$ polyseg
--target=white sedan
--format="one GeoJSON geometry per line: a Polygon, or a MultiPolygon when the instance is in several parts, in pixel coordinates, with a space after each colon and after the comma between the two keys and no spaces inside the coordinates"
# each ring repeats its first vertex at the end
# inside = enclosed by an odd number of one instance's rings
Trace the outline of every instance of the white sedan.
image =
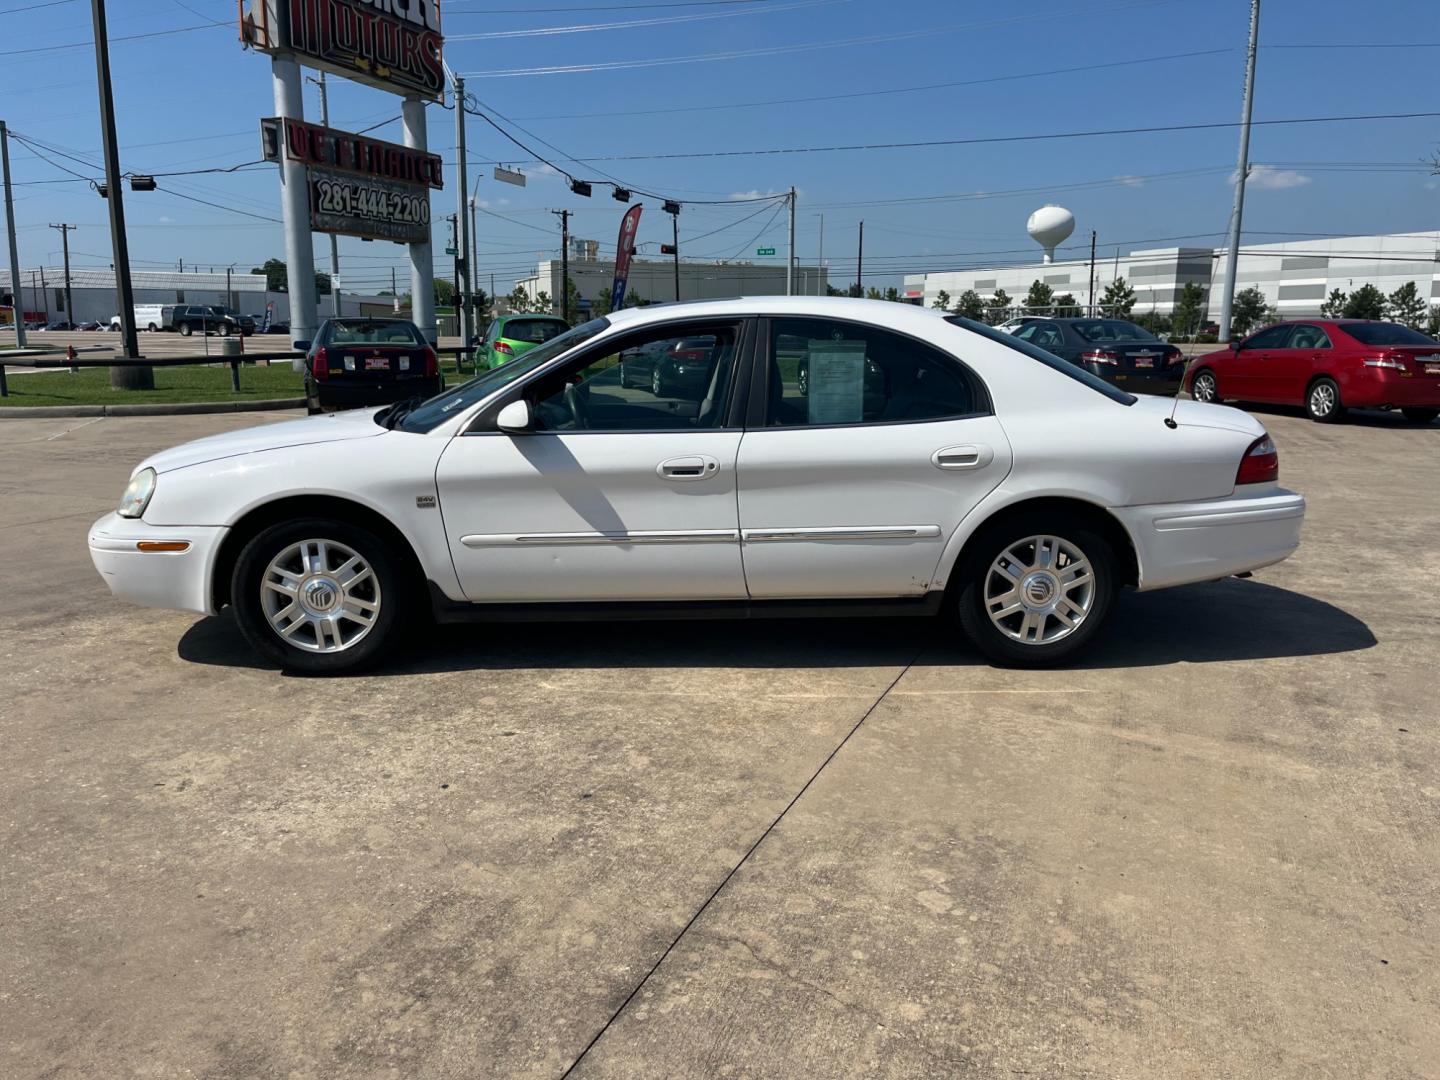
{"type": "Polygon", "coordinates": [[[212,614],[230,604],[249,643],[284,668],[321,674],[358,668],[396,649],[406,620],[428,611],[441,621],[692,616],[745,617],[867,613],[950,616],[987,656],[1005,664],[1042,665],[1065,660],[1097,636],[1122,585],[1149,590],[1243,573],[1282,560],[1297,548],[1304,498],[1279,487],[1276,449],[1262,426],[1246,413],[1217,405],[1134,397],[1043,351],[978,323],[906,305],[847,299],[773,297],[630,309],[588,322],[432,400],[273,424],[190,442],[142,461],[115,511],[94,524],[88,540],[95,565],[117,597],[144,604],[212,614]],[[663,369],[663,378],[621,379],[626,366],[663,369]]]}

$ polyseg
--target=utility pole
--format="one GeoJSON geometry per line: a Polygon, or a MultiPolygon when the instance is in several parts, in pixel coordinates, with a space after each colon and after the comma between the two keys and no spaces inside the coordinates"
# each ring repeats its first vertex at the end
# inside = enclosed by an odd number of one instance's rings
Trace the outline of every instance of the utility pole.
{"type": "Polygon", "coordinates": [[[468,268],[471,287],[472,311],[472,328],[475,335],[480,335],[480,305],[478,301],[478,242],[477,201],[480,176],[477,175],[475,190],[470,199],[470,260],[468,268]]]}
{"type": "MultiPolygon", "coordinates": [[[[452,262],[454,287],[453,298],[458,301],[460,276],[462,259],[457,239],[459,231],[459,225],[457,219],[463,219],[464,215],[450,214],[446,216],[450,227],[449,247],[454,254],[452,262]]],[[[458,328],[458,315],[457,311],[457,330],[458,328]]]]}
{"type": "Polygon", "coordinates": [[[396,270],[393,265],[390,270],[391,282],[391,293],[393,300],[393,310],[397,315],[400,311],[400,297],[397,284],[396,270]]]}
{"type": "Polygon", "coordinates": [[[1234,200],[1226,256],[1226,273],[1218,324],[1218,341],[1223,344],[1230,341],[1231,321],[1241,233],[1245,188],[1248,172],[1248,156],[1259,23],[1260,0],[1251,0],[1250,26],[1242,109],[1242,117],[1234,200]]]}
{"type": "Polygon", "coordinates": [[[681,300],[680,285],[680,258],[678,240],[678,212],[672,215],[672,244],[673,250],[672,259],[675,299],[677,303],[681,300]]]}
{"type": "Polygon", "coordinates": [[[857,292],[857,297],[864,297],[863,282],[863,247],[864,223],[862,219],[859,223],[859,235],[857,261],[857,282],[856,286],[857,292]]]}
{"type": "MultiPolygon", "coordinates": [[[[338,318],[342,313],[339,283],[338,236],[332,232],[329,236],[332,314],[338,318]]],[[[315,83],[318,87],[322,126],[329,128],[327,83],[325,71],[321,70],[317,78],[306,76],[307,80],[315,83]]]]}
{"type": "Polygon", "coordinates": [[[466,95],[463,78],[455,74],[453,81],[456,127],[457,204],[456,263],[456,307],[458,318],[458,327],[462,343],[468,347],[472,336],[469,315],[470,273],[467,267],[469,247],[466,199],[468,195],[466,132],[466,95]]]}
{"type": "Polygon", "coordinates": [[[226,293],[226,307],[233,309],[236,307],[232,287],[232,266],[226,266],[226,278],[227,282],[226,293]]]}
{"type": "Polygon", "coordinates": [[[786,296],[794,295],[793,287],[795,268],[795,229],[796,207],[796,189],[792,186],[789,191],[788,200],[789,212],[786,287],[786,296]]]}
{"type": "Polygon", "coordinates": [[[1092,230],[1090,258],[1088,301],[1089,305],[1089,313],[1092,318],[1096,315],[1095,291],[1096,283],[1095,270],[1096,248],[1096,231],[1092,230]]]}
{"type": "Polygon", "coordinates": [[[13,316],[15,324],[17,347],[26,348],[27,340],[25,327],[23,295],[20,277],[16,229],[14,218],[10,168],[8,152],[8,130],[5,122],[0,119],[0,162],[3,166],[3,183],[7,229],[13,316]]]}
{"type": "Polygon", "coordinates": [[[568,209],[556,210],[551,213],[561,218],[562,226],[562,273],[561,296],[559,302],[559,315],[568,322],[571,318],[568,307],[569,278],[568,265],[568,245],[569,241],[568,220],[571,213],[568,209]]]}
{"type": "Polygon", "coordinates": [[[68,248],[68,232],[76,230],[77,226],[62,223],[58,224],[51,223],[49,227],[60,231],[62,235],[65,303],[66,313],[64,321],[72,325],[76,325],[73,304],[72,288],[68,248]]]}
{"type": "Polygon", "coordinates": [[[822,290],[822,283],[825,279],[823,256],[824,226],[824,215],[822,212],[819,216],[819,248],[817,258],[817,290],[816,295],[823,295],[822,290]]]}

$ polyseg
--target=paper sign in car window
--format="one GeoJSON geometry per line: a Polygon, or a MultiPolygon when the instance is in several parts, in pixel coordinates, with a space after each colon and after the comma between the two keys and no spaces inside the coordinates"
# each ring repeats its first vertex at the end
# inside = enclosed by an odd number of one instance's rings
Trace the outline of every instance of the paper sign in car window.
{"type": "Polygon", "coordinates": [[[863,420],[865,342],[849,340],[809,340],[808,367],[808,423],[815,424],[854,423],[863,420]]]}

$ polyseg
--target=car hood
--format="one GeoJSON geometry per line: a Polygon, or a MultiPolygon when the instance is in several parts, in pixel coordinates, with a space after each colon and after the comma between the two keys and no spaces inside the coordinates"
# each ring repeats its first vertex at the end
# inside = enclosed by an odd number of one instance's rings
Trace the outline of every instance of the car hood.
{"type": "Polygon", "coordinates": [[[161,473],[206,462],[263,451],[303,445],[373,437],[387,433],[386,429],[375,423],[373,418],[380,408],[370,408],[258,426],[195,440],[154,454],[139,464],[136,469],[152,468],[161,473]]]}
{"type": "Polygon", "coordinates": [[[1200,427],[1232,431],[1258,437],[1266,431],[1261,423],[1244,411],[1227,406],[1155,396],[1139,396],[1132,408],[1144,414],[1152,414],[1159,420],[1172,416],[1177,424],[1192,427],[1200,427]]]}

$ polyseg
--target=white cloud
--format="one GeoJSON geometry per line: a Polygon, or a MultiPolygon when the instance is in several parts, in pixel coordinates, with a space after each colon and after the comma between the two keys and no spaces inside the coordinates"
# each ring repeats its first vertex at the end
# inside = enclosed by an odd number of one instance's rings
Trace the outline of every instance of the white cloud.
{"type": "MultiPolygon", "coordinates": [[[[776,198],[788,195],[788,191],[771,190],[763,191],[752,189],[748,191],[736,191],[729,194],[726,198],[731,201],[739,201],[776,198]]],[[[803,190],[797,189],[797,198],[804,195],[803,190]]]]}
{"type": "Polygon", "coordinates": [[[541,176],[558,175],[558,170],[547,163],[542,163],[532,169],[533,173],[541,176]]]}
{"type": "MultiPolygon", "coordinates": [[[[1303,186],[1312,183],[1312,178],[1296,170],[1280,169],[1264,165],[1251,166],[1246,188],[1265,190],[1281,190],[1303,186]]],[[[1229,181],[1233,185],[1236,179],[1233,172],[1229,181]]]]}
{"type": "Polygon", "coordinates": [[[1425,189],[1432,190],[1440,189],[1440,180],[1429,180],[1424,185],[1425,189]]]}
{"type": "Polygon", "coordinates": [[[1115,181],[1125,186],[1134,187],[1144,186],[1145,180],[1143,177],[1129,174],[1114,176],[1115,181]]]}
{"type": "Polygon", "coordinates": [[[158,218],[158,222],[162,224],[166,224],[173,223],[174,219],[168,216],[163,216],[163,215],[158,218]]]}

